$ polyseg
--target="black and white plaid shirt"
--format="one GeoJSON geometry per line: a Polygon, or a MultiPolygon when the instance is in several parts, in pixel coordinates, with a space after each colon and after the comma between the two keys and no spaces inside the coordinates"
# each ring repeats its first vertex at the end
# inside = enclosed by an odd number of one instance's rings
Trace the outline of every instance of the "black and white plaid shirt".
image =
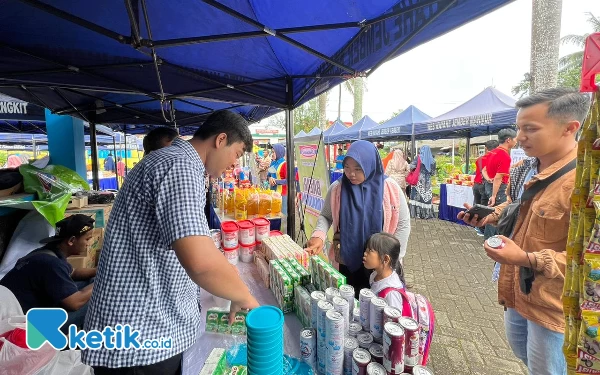
{"type": "Polygon", "coordinates": [[[101,331],[107,326],[130,324],[132,329],[140,331],[140,341],[148,339],[172,338],[172,350],[133,349],[127,350],[85,350],[82,354],[82,361],[90,366],[117,367],[127,367],[149,365],[165,360],[182,352],[194,343],[200,319],[197,298],[197,286],[188,276],[171,247],[172,243],[178,239],[196,235],[211,235],[204,212],[205,200],[204,166],[196,151],[187,141],[176,139],[170,147],[155,151],[145,157],[128,175],[116,199],[106,231],[93,291],[84,328],[86,332],[93,330],[101,331]]]}

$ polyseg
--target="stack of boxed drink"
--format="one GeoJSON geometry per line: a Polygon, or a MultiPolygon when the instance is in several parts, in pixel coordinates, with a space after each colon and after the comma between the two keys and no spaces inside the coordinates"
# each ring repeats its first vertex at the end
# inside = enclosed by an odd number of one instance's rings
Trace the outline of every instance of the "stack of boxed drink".
{"type": "Polygon", "coordinates": [[[310,283],[310,275],[300,264],[296,259],[290,259],[283,258],[279,259],[272,259],[270,262],[270,286],[283,312],[286,313],[293,311],[294,297],[294,288],[299,285],[306,285],[310,283]]]}
{"type": "Polygon", "coordinates": [[[305,251],[287,235],[280,236],[264,238],[261,246],[261,250],[267,260],[280,259],[289,259],[291,258],[296,259],[306,270],[308,267],[308,261],[309,257],[307,252],[305,251]]]}
{"type": "Polygon", "coordinates": [[[307,327],[311,325],[311,299],[310,294],[307,289],[303,286],[298,285],[294,289],[294,310],[303,327],[307,327]]]}
{"type": "Polygon", "coordinates": [[[208,358],[205,362],[201,371],[198,375],[247,375],[247,370],[246,366],[232,366],[230,369],[227,365],[227,361],[226,359],[227,355],[225,349],[219,348],[213,349],[208,358]]]}
{"type": "Polygon", "coordinates": [[[215,307],[207,310],[206,319],[206,332],[246,336],[246,326],[245,321],[247,313],[243,311],[237,312],[233,324],[229,325],[229,310],[215,307]]]}
{"type": "Polygon", "coordinates": [[[324,260],[318,256],[312,256],[310,259],[310,271],[313,283],[316,289],[323,291],[330,287],[337,288],[346,283],[346,277],[324,260]]]}

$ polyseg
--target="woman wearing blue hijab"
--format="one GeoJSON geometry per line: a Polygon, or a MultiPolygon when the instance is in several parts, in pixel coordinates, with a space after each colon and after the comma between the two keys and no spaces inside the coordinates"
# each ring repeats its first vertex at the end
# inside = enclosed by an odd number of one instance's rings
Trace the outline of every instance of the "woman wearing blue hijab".
{"type": "Polygon", "coordinates": [[[378,151],[371,142],[357,141],[351,145],[343,162],[344,175],[331,184],[316,226],[306,250],[313,255],[322,251],[328,230],[333,224],[335,236],[333,244],[328,256],[334,265],[339,264],[339,271],[346,276],[348,284],[354,286],[356,296],[362,288],[369,288],[370,271],[366,270],[363,264],[363,256],[366,244],[371,235],[384,231],[397,237],[401,244],[400,259],[405,255],[410,229],[410,216],[405,196],[396,181],[384,175],[383,166],[378,151]]]}
{"type": "Polygon", "coordinates": [[[429,146],[424,145],[420,149],[418,158],[411,163],[410,167],[411,171],[415,170],[420,162],[420,168],[418,181],[417,185],[412,187],[409,203],[410,211],[410,216],[413,218],[428,219],[435,218],[432,201],[432,186],[431,179],[436,173],[436,163],[429,146]]]}

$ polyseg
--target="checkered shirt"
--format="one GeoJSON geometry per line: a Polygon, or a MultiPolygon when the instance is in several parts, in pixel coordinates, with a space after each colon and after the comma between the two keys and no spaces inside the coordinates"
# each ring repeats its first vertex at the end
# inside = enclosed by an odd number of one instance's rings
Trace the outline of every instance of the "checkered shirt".
{"type": "Polygon", "coordinates": [[[196,284],[189,278],[170,245],[178,239],[196,235],[211,236],[204,211],[205,201],[204,166],[195,149],[186,141],[177,138],[170,147],[155,151],[145,157],[132,170],[118,194],[107,226],[93,290],[84,327],[85,331],[96,330],[103,331],[106,326],[130,324],[131,328],[140,331],[140,341],[148,339],[172,338],[172,349],[152,350],[145,349],[115,350],[83,350],[82,361],[88,365],[114,368],[150,365],[167,359],[184,351],[194,343],[199,325],[199,314],[196,284]]]}

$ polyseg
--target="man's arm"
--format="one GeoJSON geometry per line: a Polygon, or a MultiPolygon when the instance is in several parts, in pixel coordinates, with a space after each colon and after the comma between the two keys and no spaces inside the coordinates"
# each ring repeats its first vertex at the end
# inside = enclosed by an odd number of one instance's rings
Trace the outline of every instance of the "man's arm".
{"type": "Polygon", "coordinates": [[[487,170],[485,166],[482,170],[482,175],[486,181],[491,182],[492,180],[487,173],[487,170]]]}
{"type": "Polygon", "coordinates": [[[499,173],[497,173],[493,181],[493,188],[492,195],[489,200],[488,204],[489,206],[493,206],[495,205],[496,197],[502,184],[502,179],[505,174],[499,173]]]}
{"type": "Polygon", "coordinates": [[[211,238],[207,236],[190,236],[176,240],[173,244],[173,248],[180,262],[191,279],[199,286],[215,296],[227,299],[232,302],[231,311],[233,314],[241,309],[251,309],[259,306],[258,303],[250,293],[249,289],[241,279],[239,275],[215,246],[211,238]]]}
{"type": "Polygon", "coordinates": [[[96,273],[97,269],[95,268],[76,268],[71,275],[71,277],[74,281],[83,280],[88,280],[96,276],[96,273]]]}
{"type": "Polygon", "coordinates": [[[61,301],[61,305],[67,310],[74,311],[78,310],[84,306],[90,299],[92,294],[93,284],[90,284],[81,290],[77,292],[72,294],[66,298],[61,301]]]}

